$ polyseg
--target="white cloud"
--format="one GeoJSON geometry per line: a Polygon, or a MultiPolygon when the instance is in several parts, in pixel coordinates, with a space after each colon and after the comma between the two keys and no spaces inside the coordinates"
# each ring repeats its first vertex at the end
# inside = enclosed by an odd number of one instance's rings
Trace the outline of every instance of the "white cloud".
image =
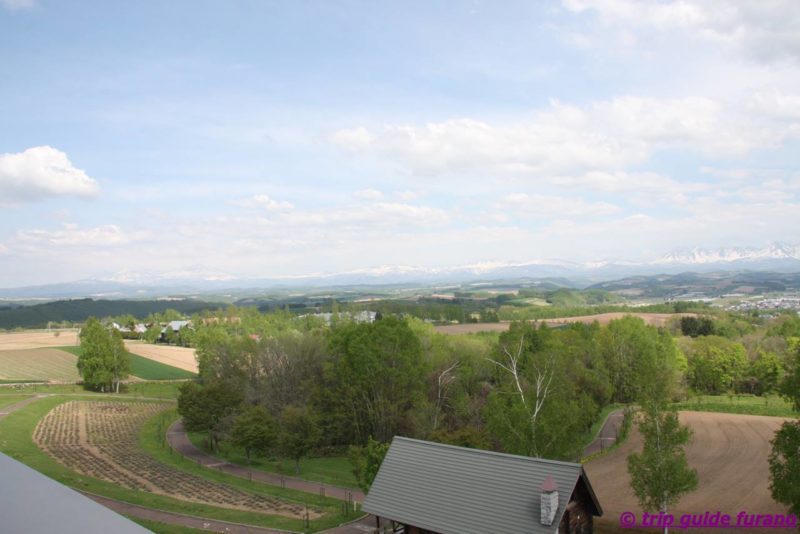
{"type": "Polygon", "coordinates": [[[502,210],[509,209],[527,215],[537,217],[589,217],[615,214],[621,211],[619,207],[606,202],[588,202],[582,199],[540,194],[514,193],[504,197],[497,207],[502,210]]]}
{"type": "Polygon", "coordinates": [[[64,152],[48,146],[40,146],[27,149],[20,153],[0,154],[0,203],[10,203],[40,200],[48,197],[63,196],[72,196],[89,197],[98,194],[97,182],[80,169],[74,167],[64,152]]]}
{"type": "Polygon", "coordinates": [[[367,188],[358,191],[355,193],[355,197],[362,200],[377,200],[382,199],[384,195],[382,192],[372,188],[367,188]]]}
{"type": "Polygon", "coordinates": [[[740,111],[741,103],[729,105],[706,97],[663,98],[622,96],[610,100],[600,101],[581,107],[552,101],[549,107],[523,122],[493,124],[469,118],[454,119],[422,125],[386,125],[381,130],[370,133],[361,128],[336,132],[330,138],[334,144],[359,153],[369,152],[399,162],[418,174],[505,172],[509,173],[546,175],[591,171],[613,171],[644,162],[657,151],[677,149],[713,156],[741,156],[760,148],[778,146],[785,138],[798,133],[792,125],[768,120],[762,113],[740,111]]]}
{"type": "Polygon", "coordinates": [[[759,61],[772,61],[786,59],[800,60],[800,3],[795,0],[681,0],[655,1],[651,0],[561,0],[568,10],[579,13],[595,13],[604,26],[616,28],[615,33],[622,31],[627,35],[627,44],[632,47],[640,45],[642,40],[650,39],[654,31],[669,34],[675,39],[675,32],[683,32],[691,37],[728,47],[759,61]]]}
{"type": "Polygon", "coordinates": [[[5,8],[13,11],[18,10],[29,9],[35,7],[37,3],[36,0],[0,0],[0,4],[5,8]]]}
{"type": "Polygon", "coordinates": [[[48,247],[58,248],[67,247],[96,248],[117,247],[147,238],[148,234],[142,231],[125,231],[117,225],[106,225],[90,228],[81,228],[73,224],[64,224],[62,228],[54,231],[42,230],[19,230],[12,244],[13,249],[19,248],[28,252],[43,251],[48,247]]]}
{"type": "Polygon", "coordinates": [[[294,207],[290,202],[284,201],[277,201],[264,194],[259,194],[239,200],[231,201],[231,204],[251,209],[262,209],[268,211],[285,211],[293,209],[294,207]]]}

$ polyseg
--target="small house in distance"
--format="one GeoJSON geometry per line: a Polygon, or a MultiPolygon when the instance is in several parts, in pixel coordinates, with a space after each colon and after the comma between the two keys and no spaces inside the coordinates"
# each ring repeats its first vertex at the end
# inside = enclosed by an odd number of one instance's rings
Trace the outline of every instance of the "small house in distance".
{"type": "Polygon", "coordinates": [[[401,526],[406,534],[471,534],[592,533],[594,516],[602,516],[602,510],[581,464],[542,459],[453,446],[401,437],[395,437],[365,500],[363,510],[401,526]]]}

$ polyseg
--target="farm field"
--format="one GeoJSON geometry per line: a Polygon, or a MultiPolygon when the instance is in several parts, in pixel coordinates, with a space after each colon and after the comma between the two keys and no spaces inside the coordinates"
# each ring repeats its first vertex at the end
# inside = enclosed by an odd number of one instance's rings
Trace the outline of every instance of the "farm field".
{"type": "Polygon", "coordinates": [[[53,348],[40,348],[36,349],[26,349],[4,350],[0,351],[0,380],[7,381],[15,380],[28,381],[75,382],[80,380],[76,365],[77,357],[73,354],[53,348]]]}
{"type": "MultiPolygon", "coordinates": [[[[699,484],[697,491],[687,495],[669,512],[676,516],[686,513],[699,514],[719,511],[733,515],[743,511],[760,514],[789,513],[786,507],[772,500],[769,488],[769,474],[767,460],[770,450],[770,439],[785,419],[772,417],[732,414],[695,412],[680,412],[680,420],[694,431],[694,438],[685,450],[689,465],[698,470],[699,484]]],[[[585,468],[604,511],[604,516],[595,521],[601,531],[617,531],[620,513],[630,511],[641,517],[641,510],[631,489],[627,466],[627,456],[632,452],[641,451],[643,438],[634,425],[628,440],[612,451],[585,464],[585,468]]],[[[692,532],[702,532],[696,528],[692,532]]]]}
{"type": "Polygon", "coordinates": [[[0,395],[0,410],[6,406],[16,403],[31,397],[31,395],[6,394],[5,394],[0,395]]]}
{"type": "Polygon", "coordinates": [[[198,373],[198,367],[194,349],[183,347],[150,344],[139,341],[125,340],[125,347],[129,352],[157,362],[193,373],[198,373]]]}
{"type": "MultiPolygon", "coordinates": [[[[159,463],[138,447],[138,433],[147,420],[171,406],[163,403],[126,403],[95,401],[70,401],[58,405],[40,420],[34,431],[34,442],[57,461],[75,472],[110,482],[120,487],[168,496],[179,500],[301,519],[305,512],[303,506],[284,502],[268,496],[247,492],[202,478],[159,463]]],[[[308,514],[313,519],[320,516],[319,512],[309,509],[308,514]]]]}
{"type": "MultiPolygon", "coordinates": [[[[602,325],[607,324],[613,320],[629,315],[641,318],[646,324],[656,326],[666,326],[673,319],[685,316],[693,316],[697,314],[689,313],[639,313],[614,312],[594,315],[541,319],[537,321],[552,326],[579,322],[581,323],[590,324],[596,321],[602,325]]],[[[437,332],[454,335],[488,331],[503,332],[509,330],[510,322],[503,322],[495,323],[472,323],[435,326],[437,332]]]]}
{"type": "Polygon", "coordinates": [[[24,332],[0,333],[0,351],[33,349],[38,348],[56,347],[68,345],[78,345],[78,330],[65,330],[63,331],[44,331],[24,332]]]}
{"type": "MultiPolygon", "coordinates": [[[[131,364],[131,375],[144,380],[178,380],[195,378],[197,374],[173,366],[158,362],[154,360],[128,352],[128,356],[131,364]]],[[[81,353],[81,347],[75,346],[73,347],[59,347],[59,349],[68,352],[78,357],[81,353]]]]}

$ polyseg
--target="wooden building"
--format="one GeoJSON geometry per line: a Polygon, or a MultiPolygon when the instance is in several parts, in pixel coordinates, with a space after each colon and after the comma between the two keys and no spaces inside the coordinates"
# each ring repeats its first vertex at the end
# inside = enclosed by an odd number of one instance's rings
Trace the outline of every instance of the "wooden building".
{"type": "Polygon", "coordinates": [[[498,453],[399,437],[395,437],[362,507],[386,523],[391,523],[407,534],[497,534],[565,533],[590,534],[593,530],[593,517],[602,515],[602,510],[581,464],[498,453]]]}

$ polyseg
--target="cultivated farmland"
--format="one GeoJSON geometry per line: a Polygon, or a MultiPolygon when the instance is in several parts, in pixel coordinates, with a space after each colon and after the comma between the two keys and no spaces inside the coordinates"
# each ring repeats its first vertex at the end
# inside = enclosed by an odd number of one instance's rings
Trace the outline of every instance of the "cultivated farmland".
{"type": "MultiPolygon", "coordinates": [[[[785,419],[772,417],[704,412],[680,412],[680,420],[694,431],[694,438],[686,450],[689,465],[698,470],[699,484],[697,491],[686,495],[671,512],[675,516],[719,511],[732,515],[745,511],[758,514],[787,514],[787,508],[773,501],[769,489],[769,474],[767,460],[770,450],[770,440],[785,419]]],[[[643,441],[639,432],[633,428],[629,439],[617,449],[586,464],[585,468],[604,511],[604,516],[597,520],[598,526],[603,525],[616,530],[621,512],[633,511],[640,516],[641,510],[630,486],[630,478],[627,471],[627,456],[632,452],[641,451],[643,441]]]]}
{"type": "Polygon", "coordinates": [[[78,344],[78,330],[65,330],[63,331],[47,331],[8,333],[0,333],[0,351],[54,347],[78,344]]]}
{"type": "MultiPolygon", "coordinates": [[[[221,507],[258,512],[300,519],[306,514],[304,507],[259,494],[250,493],[196,476],[158,462],[138,448],[138,434],[144,422],[170,406],[159,403],[136,403],[73,401],[57,405],[39,422],[34,431],[34,440],[38,446],[62,464],[79,473],[108,481],[125,488],[145,491],[187,501],[221,507]]],[[[308,510],[309,519],[321,516],[319,512],[308,510]]]]}
{"type": "MultiPolygon", "coordinates": [[[[595,322],[605,325],[612,321],[629,315],[641,318],[646,324],[660,327],[665,326],[673,319],[685,316],[693,316],[697,314],[687,313],[640,313],[613,312],[594,315],[541,319],[535,322],[553,326],[578,322],[588,324],[595,322]]],[[[441,333],[455,335],[487,331],[504,332],[509,329],[510,322],[501,322],[497,323],[470,323],[435,326],[436,330],[441,333]]]]}
{"type": "Polygon", "coordinates": [[[125,348],[131,353],[174,367],[195,373],[199,372],[194,349],[189,348],[165,345],[157,345],[134,341],[125,340],[125,348]]]}
{"type": "Polygon", "coordinates": [[[13,350],[0,350],[0,380],[75,382],[80,380],[76,365],[78,358],[74,355],[60,350],[49,348],[39,348],[41,349],[13,350]]]}

